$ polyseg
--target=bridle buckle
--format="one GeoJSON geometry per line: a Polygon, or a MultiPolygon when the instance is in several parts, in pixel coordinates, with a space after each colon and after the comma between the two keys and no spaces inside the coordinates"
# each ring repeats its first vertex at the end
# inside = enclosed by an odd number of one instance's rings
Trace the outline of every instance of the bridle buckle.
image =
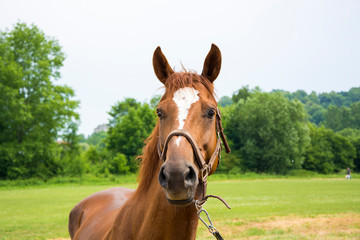
{"type": "Polygon", "coordinates": [[[209,174],[209,170],[207,165],[205,166],[200,171],[200,177],[204,183],[205,182],[207,181],[207,178],[209,174]]]}

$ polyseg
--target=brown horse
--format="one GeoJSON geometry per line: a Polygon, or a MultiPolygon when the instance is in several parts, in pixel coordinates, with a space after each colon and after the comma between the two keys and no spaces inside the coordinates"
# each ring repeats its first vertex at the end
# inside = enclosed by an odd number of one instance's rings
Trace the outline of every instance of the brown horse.
{"type": "Polygon", "coordinates": [[[114,188],[96,193],[84,199],[73,208],[69,217],[69,230],[71,239],[173,239],[195,239],[198,221],[197,210],[194,202],[198,199],[197,208],[200,202],[206,201],[206,184],[207,176],[213,173],[217,168],[221,146],[221,137],[226,144],[222,130],[219,113],[214,95],[214,88],[213,83],[220,71],[221,63],[221,53],[217,46],[213,45],[205,60],[203,70],[201,75],[191,72],[173,72],[159,46],[155,51],[153,57],[153,65],[156,76],[165,86],[165,92],[157,108],[158,122],[151,135],[147,140],[143,151],[142,164],[139,176],[139,184],[136,190],[121,188],[114,188]]]}

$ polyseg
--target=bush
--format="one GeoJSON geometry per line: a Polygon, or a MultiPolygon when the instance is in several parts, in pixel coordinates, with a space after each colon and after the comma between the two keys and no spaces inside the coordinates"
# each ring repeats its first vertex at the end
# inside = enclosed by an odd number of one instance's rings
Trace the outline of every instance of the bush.
{"type": "Polygon", "coordinates": [[[109,163],[110,166],[109,167],[110,172],[114,174],[125,174],[129,172],[130,168],[127,164],[127,159],[125,155],[120,153],[117,153],[112,159],[109,163]]]}

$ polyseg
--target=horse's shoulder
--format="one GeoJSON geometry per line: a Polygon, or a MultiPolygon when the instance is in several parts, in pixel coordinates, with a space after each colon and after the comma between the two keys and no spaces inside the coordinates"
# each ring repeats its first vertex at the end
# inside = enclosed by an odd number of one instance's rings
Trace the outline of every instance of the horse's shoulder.
{"type": "Polygon", "coordinates": [[[133,193],[134,189],[123,188],[121,187],[117,187],[109,189],[97,192],[87,197],[78,203],[71,211],[69,217],[69,224],[68,226],[71,238],[73,239],[77,231],[85,221],[95,217],[99,219],[119,208],[133,193]]]}
{"type": "Polygon", "coordinates": [[[90,206],[91,206],[93,209],[94,205],[100,207],[104,205],[120,205],[130,197],[134,191],[134,189],[130,189],[121,187],[116,187],[97,192],[90,195],[78,203],[74,208],[80,207],[81,208],[86,208],[90,206]]]}

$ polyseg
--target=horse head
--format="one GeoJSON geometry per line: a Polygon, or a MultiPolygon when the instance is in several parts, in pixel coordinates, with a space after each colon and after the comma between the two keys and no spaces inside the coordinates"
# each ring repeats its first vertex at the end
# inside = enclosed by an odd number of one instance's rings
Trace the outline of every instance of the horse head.
{"type": "Polygon", "coordinates": [[[164,191],[167,200],[172,204],[183,206],[187,205],[197,198],[199,198],[199,186],[204,182],[205,178],[216,170],[219,160],[217,152],[220,148],[217,121],[219,113],[214,95],[214,88],[213,83],[219,74],[221,66],[221,53],[219,48],[213,44],[205,60],[201,76],[194,72],[174,72],[170,66],[166,58],[159,47],[155,50],[153,57],[153,65],[156,76],[165,85],[165,92],[157,107],[157,113],[159,120],[158,150],[160,158],[163,162],[159,174],[159,182],[164,191]],[[206,176],[203,174],[206,170],[206,176]],[[210,159],[213,161],[209,164],[210,159]]]}

